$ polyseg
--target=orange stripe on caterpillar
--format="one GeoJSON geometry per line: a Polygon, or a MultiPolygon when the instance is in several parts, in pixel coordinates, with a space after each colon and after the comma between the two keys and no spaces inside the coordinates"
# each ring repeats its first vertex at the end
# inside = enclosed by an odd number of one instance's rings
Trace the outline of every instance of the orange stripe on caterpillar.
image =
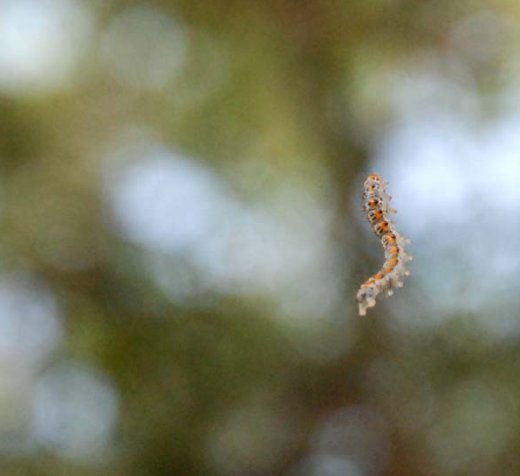
{"type": "Polygon", "coordinates": [[[368,308],[375,306],[377,296],[382,292],[392,295],[395,289],[403,286],[402,278],[410,274],[405,264],[413,258],[406,252],[405,247],[411,242],[398,233],[388,215],[397,212],[389,206],[391,198],[386,189],[387,183],[383,181],[378,174],[370,174],[364,182],[364,209],[367,213],[367,217],[376,235],[381,241],[385,254],[385,261],[380,271],[375,274],[362,284],[356,296],[359,306],[359,315],[365,315],[368,308]]]}

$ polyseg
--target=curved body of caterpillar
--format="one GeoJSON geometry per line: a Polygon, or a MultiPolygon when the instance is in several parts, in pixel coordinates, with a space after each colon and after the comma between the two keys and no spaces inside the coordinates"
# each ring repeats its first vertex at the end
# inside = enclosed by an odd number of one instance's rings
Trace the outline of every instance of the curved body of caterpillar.
{"type": "Polygon", "coordinates": [[[405,264],[413,258],[405,252],[405,247],[411,241],[399,235],[388,215],[396,212],[390,205],[391,196],[387,194],[386,183],[376,174],[370,174],[364,182],[364,208],[374,232],[381,241],[385,254],[385,261],[381,269],[361,285],[356,297],[359,304],[359,315],[365,316],[368,308],[375,306],[377,296],[382,292],[392,295],[395,289],[403,286],[402,277],[410,274],[405,264]]]}

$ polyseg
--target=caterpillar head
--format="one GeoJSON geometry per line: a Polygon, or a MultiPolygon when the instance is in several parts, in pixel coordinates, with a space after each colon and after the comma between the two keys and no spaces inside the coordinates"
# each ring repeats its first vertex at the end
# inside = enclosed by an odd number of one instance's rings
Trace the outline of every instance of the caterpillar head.
{"type": "Polygon", "coordinates": [[[384,183],[380,176],[377,174],[370,174],[367,178],[364,183],[364,190],[367,195],[373,194],[383,189],[384,183]]]}

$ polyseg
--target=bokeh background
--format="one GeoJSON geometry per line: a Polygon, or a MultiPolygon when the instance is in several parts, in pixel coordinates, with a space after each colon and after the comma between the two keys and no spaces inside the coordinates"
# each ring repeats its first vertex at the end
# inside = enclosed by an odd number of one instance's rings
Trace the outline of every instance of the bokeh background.
{"type": "Polygon", "coordinates": [[[518,231],[520,204],[520,3],[510,0],[443,0],[430,3],[412,0],[0,0],[0,473],[7,476],[176,475],[255,476],[520,475],[520,260],[518,231]],[[382,251],[362,214],[361,189],[365,174],[374,170],[389,181],[401,233],[412,239],[412,275],[404,288],[360,320],[354,297],[358,287],[382,262],[382,251]]]}

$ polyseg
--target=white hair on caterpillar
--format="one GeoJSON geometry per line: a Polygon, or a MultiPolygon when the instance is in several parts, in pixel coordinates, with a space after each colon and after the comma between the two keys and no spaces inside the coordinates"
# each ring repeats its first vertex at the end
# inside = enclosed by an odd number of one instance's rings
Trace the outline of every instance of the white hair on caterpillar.
{"type": "Polygon", "coordinates": [[[359,315],[365,316],[368,309],[375,306],[377,296],[384,291],[389,296],[393,295],[395,289],[403,287],[402,277],[409,276],[410,272],[406,267],[406,263],[412,260],[412,256],[407,253],[405,247],[412,242],[400,235],[389,216],[397,211],[390,206],[391,197],[387,191],[387,184],[378,174],[370,174],[365,181],[363,195],[365,212],[375,234],[379,238],[384,249],[385,261],[381,269],[362,284],[356,296],[359,306],[359,315]]]}

